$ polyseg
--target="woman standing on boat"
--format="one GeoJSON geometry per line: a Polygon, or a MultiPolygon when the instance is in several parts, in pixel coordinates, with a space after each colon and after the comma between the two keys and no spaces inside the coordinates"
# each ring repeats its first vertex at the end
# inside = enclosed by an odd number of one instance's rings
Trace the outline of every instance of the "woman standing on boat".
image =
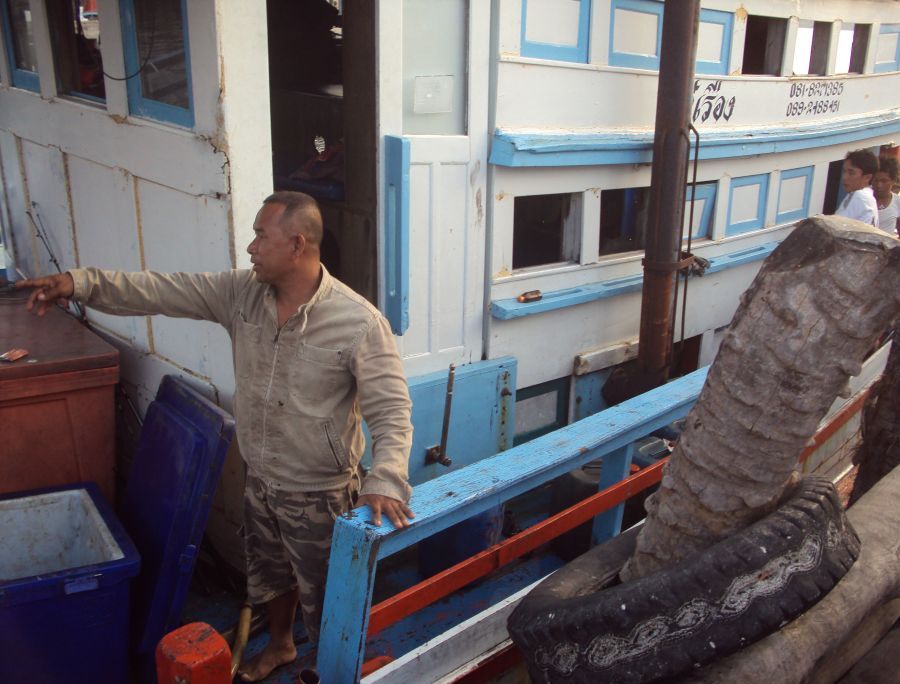
{"type": "Polygon", "coordinates": [[[895,157],[880,156],[879,161],[879,169],[874,175],[872,184],[878,208],[879,223],[878,227],[883,231],[893,236],[898,236],[898,216],[900,216],[900,196],[893,193],[892,189],[898,180],[898,161],[895,157]]]}
{"type": "Polygon", "coordinates": [[[836,215],[861,221],[878,228],[878,206],[872,189],[870,185],[874,176],[878,170],[878,158],[868,150],[857,150],[847,154],[843,163],[842,180],[844,189],[847,194],[836,211],[836,215]]]}

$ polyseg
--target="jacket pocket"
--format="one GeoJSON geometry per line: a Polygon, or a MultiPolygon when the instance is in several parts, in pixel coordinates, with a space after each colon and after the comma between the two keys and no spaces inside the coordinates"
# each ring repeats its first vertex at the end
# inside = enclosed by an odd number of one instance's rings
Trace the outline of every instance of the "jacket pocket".
{"type": "Polygon", "coordinates": [[[322,423],[322,428],[338,472],[343,472],[349,467],[349,459],[346,451],[340,438],[337,434],[332,421],[328,420],[322,423]]]}
{"type": "Polygon", "coordinates": [[[315,415],[321,410],[334,405],[335,394],[342,385],[346,383],[345,377],[350,374],[343,363],[341,351],[315,347],[305,344],[301,344],[287,352],[291,356],[287,367],[289,391],[297,410],[315,415]]]}

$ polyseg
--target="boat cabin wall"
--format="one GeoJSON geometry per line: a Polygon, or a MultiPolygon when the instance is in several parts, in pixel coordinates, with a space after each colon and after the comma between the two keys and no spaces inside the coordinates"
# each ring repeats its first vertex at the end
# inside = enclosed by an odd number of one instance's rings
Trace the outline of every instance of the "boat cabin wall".
{"type": "MultiPolygon", "coordinates": [[[[42,229],[62,269],[83,266],[128,270],[211,271],[250,266],[245,249],[252,236],[252,223],[262,199],[272,191],[268,78],[266,19],[265,3],[224,3],[213,0],[99,1],[97,18],[56,16],[65,3],[32,0],[29,10],[10,13],[13,3],[1,3],[0,58],[0,222],[4,243],[22,278],[51,273],[55,270],[35,230],[42,229]],[[157,50],[152,50],[149,33],[134,33],[155,21],[157,50]],[[90,59],[78,64],[76,43],[90,59]],[[102,59],[96,48],[102,35],[102,59]],[[19,39],[17,53],[10,39],[19,39]]],[[[123,384],[139,414],[143,414],[165,373],[179,375],[229,409],[234,387],[230,342],[224,330],[214,324],[159,317],[115,317],[89,311],[90,324],[120,348],[123,384]]],[[[227,495],[240,501],[237,453],[230,455],[224,481],[227,495]]],[[[238,517],[240,509],[220,506],[212,520],[238,517]]]]}

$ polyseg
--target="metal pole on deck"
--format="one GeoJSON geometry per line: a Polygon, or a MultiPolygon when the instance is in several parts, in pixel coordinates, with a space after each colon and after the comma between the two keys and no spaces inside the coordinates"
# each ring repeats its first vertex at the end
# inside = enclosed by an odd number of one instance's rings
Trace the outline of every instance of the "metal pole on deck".
{"type": "Polygon", "coordinates": [[[604,388],[603,393],[609,403],[616,403],[666,382],[669,376],[672,352],[675,284],[679,268],[686,174],[685,160],[689,149],[690,109],[699,21],[700,0],[680,0],[665,3],[662,37],[647,232],[646,239],[638,357],[635,366],[617,368],[604,388]]]}

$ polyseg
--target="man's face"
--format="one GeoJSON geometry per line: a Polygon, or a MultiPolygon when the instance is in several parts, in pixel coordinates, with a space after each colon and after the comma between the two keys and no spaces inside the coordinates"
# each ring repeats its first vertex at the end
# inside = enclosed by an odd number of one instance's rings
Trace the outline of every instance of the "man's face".
{"type": "Polygon", "coordinates": [[[248,246],[247,250],[251,257],[251,262],[258,281],[263,283],[276,284],[281,278],[292,270],[297,242],[296,238],[289,238],[279,224],[285,209],[283,205],[273,203],[263,205],[256,217],[253,228],[256,237],[248,246]]]}
{"type": "Polygon", "coordinates": [[[872,174],[863,174],[862,170],[852,164],[850,160],[844,160],[843,164],[842,179],[844,190],[849,193],[863,188],[869,185],[872,177],[872,174]]]}
{"type": "Polygon", "coordinates": [[[889,197],[892,191],[893,181],[887,173],[879,171],[873,177],[872,184],[876,195],[880,197],[889,197]]]}

